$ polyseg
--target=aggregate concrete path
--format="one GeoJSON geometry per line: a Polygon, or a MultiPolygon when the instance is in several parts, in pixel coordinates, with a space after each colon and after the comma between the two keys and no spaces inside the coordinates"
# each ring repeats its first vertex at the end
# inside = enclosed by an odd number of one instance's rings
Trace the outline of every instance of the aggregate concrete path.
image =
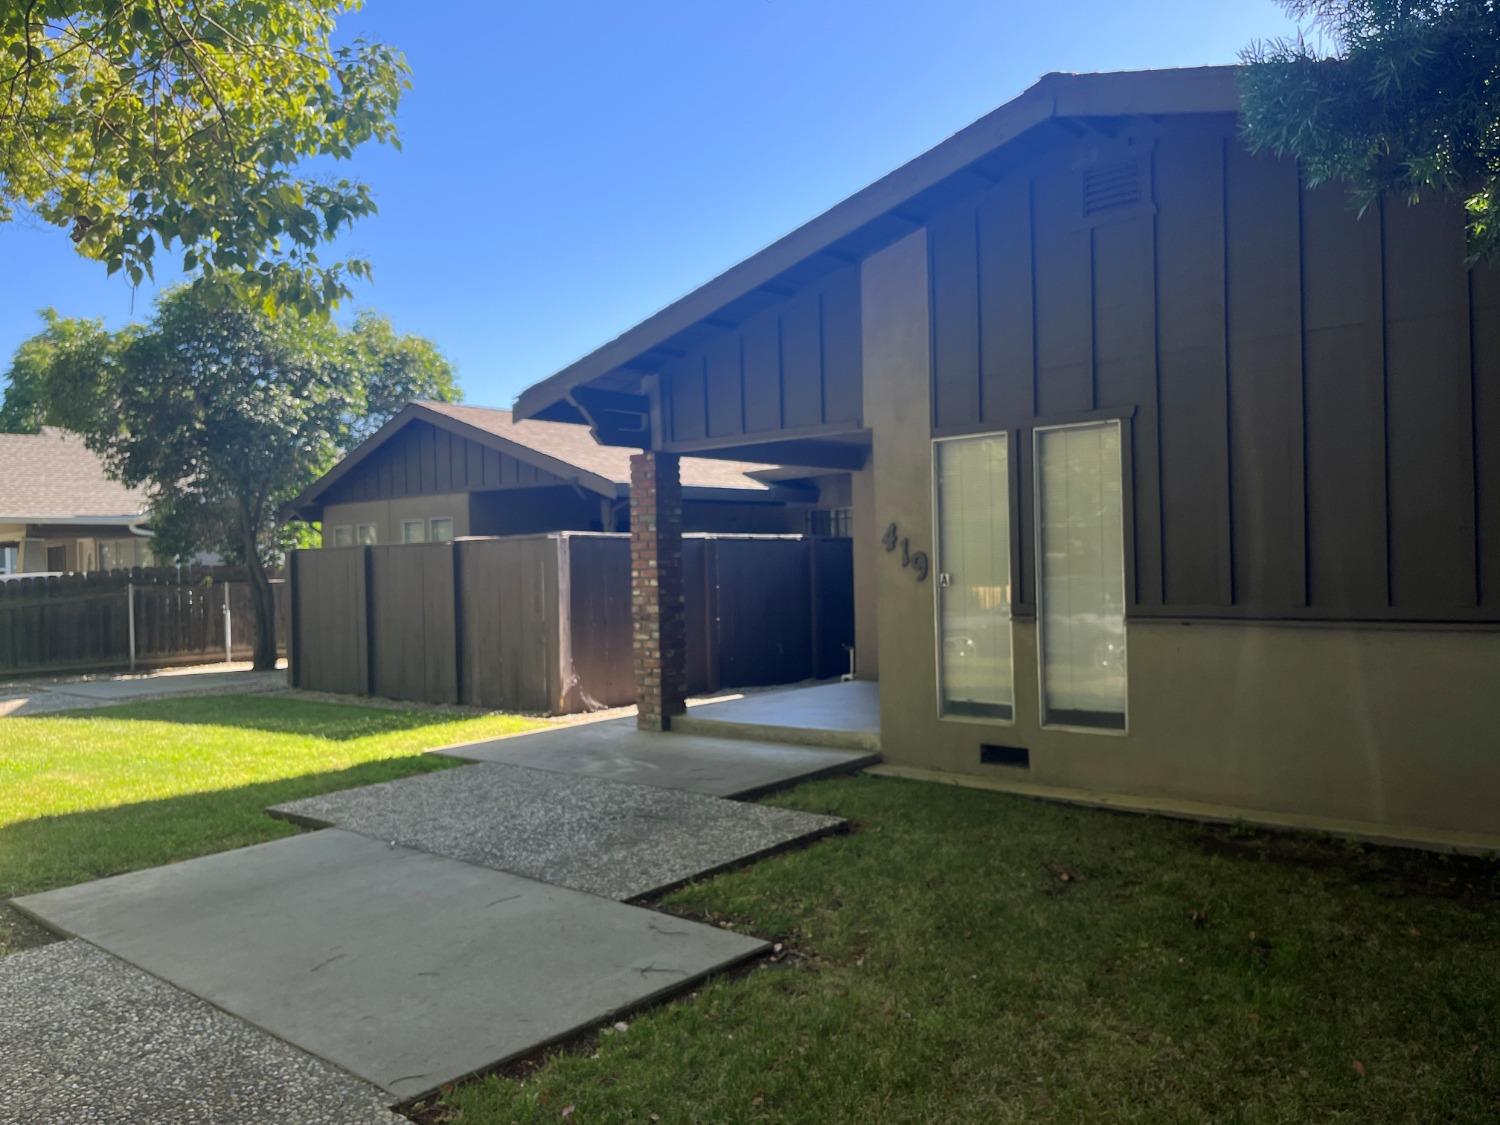
{"type": "Polygon", "coordinates": [[[639,898],[709,873],[836,830],[845,825],[842,819],[733,801],[700,794],[486,762],[290,802],[270,809],[271,814],[315,827],[334,826],[395,844],[519,874],[548,883],[618,900],[639,898]]]}
{"type": "Polygon", "coordinates": [[[189,1122],[211,1125],[402,1125],[403,1119],[384,1108],[391,1099],[379,1090],[86,943],[67,941],[0,957],[0,1121],[78,1125],[189,1122]]]}
{"type": "Polygon", "coordinates": [[[827,775],[855,771],[879,762],[878,754],[674,733],[663,734],[640,731],[631,718],[565,726],[498,739],[443,748],[433,752],[468,761],[492,762],[727,797],[747,798],[781,787],[827,775]]]}
{"type": "Polygon", "coordinates": [[[416,1098],[462,1076],[533,1051],[764,951],[766,942],[474,865],[330,829],[21,898],[14,904],[60,932],[78,936],[386,1091],[394,1103],[416,1098]]]}

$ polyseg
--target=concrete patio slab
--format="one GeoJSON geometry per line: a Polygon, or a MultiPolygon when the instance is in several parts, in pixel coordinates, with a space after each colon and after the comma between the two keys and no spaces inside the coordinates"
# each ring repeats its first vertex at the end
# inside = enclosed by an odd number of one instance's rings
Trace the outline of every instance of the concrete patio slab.
{"type": "Polygon", "coordinates": [[[676,733],[663,734],[640,731],[632,718],[559,727],[510,737],[443,748],[433,752],[469,761],[493,762],[727,797],[745,798],[818,777],[856,771],[879,761],[877,754],[676,733]]]}
{"type": "Polygon", "coordinates": [[[14,900],[16,906],[66,934],[78,936],[385,1090],[393,1101],[406,1101],[477,1070],[519,1057],[759,953],[766,944],[741,935],[335,829],[316,832],[14,900]]]}
{"type": "Polygon", "coordinates": [[[673,722],[675,731],[717,737],[732,737],[854,750],[878,751],[880,747],[879,685],[875,682],[853,681],[818,684],[776,691],[754,692],[737,698],[699,704],[673,722]]]}
{"type": "Polygon", "coordinates": [[[274,1121],[318,1125],[400,1125],[404,1120],[385,1108],[390,1098],[375,1088],[84,942],[69,940],[0,958],[0,1121],[111,1125],[126,1122],[190,1122],[217,1125],[268,1125],[274,1121]]]}
{"type": "Polygon", "coordinates": [[[733,801],[701,794],[487,762],[295,801],[271,808],[271,814],[313,827],[336,827],[419,850],[519,874],[544,882],[618,900],[628,900],[663,891],[693,878],[838,830],[845,823],[838,818],[733,801]]]}

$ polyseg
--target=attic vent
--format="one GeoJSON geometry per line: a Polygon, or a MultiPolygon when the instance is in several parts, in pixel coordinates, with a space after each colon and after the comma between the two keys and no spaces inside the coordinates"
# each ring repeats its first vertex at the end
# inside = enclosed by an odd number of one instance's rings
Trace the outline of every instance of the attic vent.
{"type": "Polygon", "coordinates": [[[1083,215],[1087,218],[1106,212],[1139,204],[1143,200],[1142,175],[1143,166],[1138,157],[1106,165],[1087,171],[1083,175],[1083,215]]]}

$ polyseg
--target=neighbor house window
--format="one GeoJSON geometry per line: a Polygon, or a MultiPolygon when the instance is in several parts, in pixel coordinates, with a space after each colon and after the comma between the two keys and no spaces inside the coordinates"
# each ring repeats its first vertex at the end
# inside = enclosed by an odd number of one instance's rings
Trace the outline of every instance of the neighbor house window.
{"type": "Polygon", "coordinates": [[[420,543],[426,541],[426,521],[422,519],[415,519],[411,520],[403,520],[401,524],[403,543],[420,543]]]}
{"type": "Polygon", "coordinates": [[[934,476],[935,492],[939,703],[942,716],[1008,720],[1014,715],[1011,622],[1011,550],[1009,440],[1005,433],[942,440],[934,443],[934,476]]]}
{"type": "Polygon", "coordinates": [[[356,541],[361,545],[373,545],[377,543],[377,532],[374,524],[359,524],[356,528],[356,541]]]}
{"type": "Polygon", "coordinates": [[[430,520],[430,539],[435,542],[448,541],[454,539],[453,522],[452,518],[446,517],[438,517],[430,520]]]}
{"type": "Polygon", "coordinates": [[[1127,699],[1121,428],[1117,420],[1036,430],[1035,437],[1039,635],[1042,717],[1046,724],[1124,731],[1127,699]]]}
{"type": "Polygon", "coordinates": [[[347,525],[342,525],[333,527],[333,545],[336,547],[346,547],[354,545],[354,541],[352,528],[347,525]]]}

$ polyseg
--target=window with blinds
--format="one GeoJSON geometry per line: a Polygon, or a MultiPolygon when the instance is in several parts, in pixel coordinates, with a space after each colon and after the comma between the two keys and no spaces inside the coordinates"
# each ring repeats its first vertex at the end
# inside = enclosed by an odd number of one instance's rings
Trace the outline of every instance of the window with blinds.
{"type": "Polygon", "coordinates": [[[1038,611],[1043,724],[1124,731],[1127,699],[1121,431],[1118,421],[1109,421],[1035,430],[1038,611]]]}
{"type": "Polygon", "coordinates": [[[940,715],[951,717],[1010,720],[1014,713],[1011,620],[1011,556],[1009,440],[1006,433],[947,439],[933,443],[936,512],[938,662],[940,715]]]}

